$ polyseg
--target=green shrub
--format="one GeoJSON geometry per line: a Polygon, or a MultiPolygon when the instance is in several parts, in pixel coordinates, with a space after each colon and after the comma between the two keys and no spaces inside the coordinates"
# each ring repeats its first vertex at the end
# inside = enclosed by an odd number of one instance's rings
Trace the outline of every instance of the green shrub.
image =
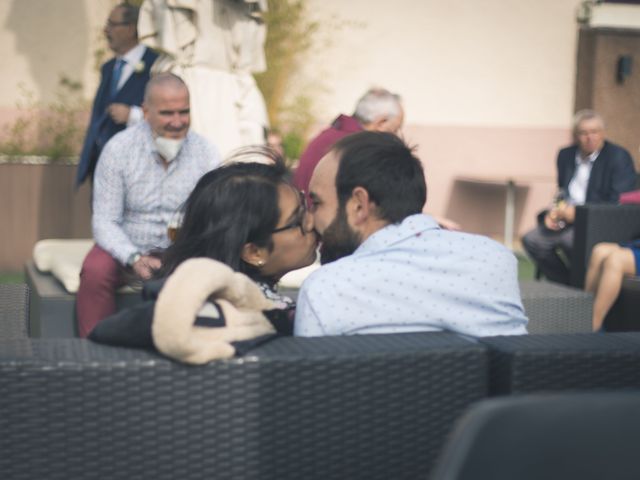
{"type": "Polygon", "coordinates": [[[265,16],[267,31],[265,46],[265,53],[267,61],[267,71],[255,76],[259,87],[265,98],[271,126],[283,133],[283,144],[287,158],[298,159],[302,151],[309,129],[315,123],[312,98],[304,94],[292,95],[292,83],[305,57],[312,48],[319,32],[319,23],[308,19],[308,5],[306,0],[269,0],[269,9],[265,16]]]}

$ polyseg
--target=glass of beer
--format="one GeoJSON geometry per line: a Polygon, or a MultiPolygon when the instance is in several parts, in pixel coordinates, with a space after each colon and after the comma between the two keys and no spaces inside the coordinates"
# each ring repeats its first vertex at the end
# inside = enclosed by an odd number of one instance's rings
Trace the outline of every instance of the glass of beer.
{"type": "Polygon", "coordinates": [[[176,239],[178,231],[181,225],[183,217],[183,213],[181,210],[177,210],[172,216],[168,223],[167,228],[167,234],[170,241],[174,243],[176,239]]]}

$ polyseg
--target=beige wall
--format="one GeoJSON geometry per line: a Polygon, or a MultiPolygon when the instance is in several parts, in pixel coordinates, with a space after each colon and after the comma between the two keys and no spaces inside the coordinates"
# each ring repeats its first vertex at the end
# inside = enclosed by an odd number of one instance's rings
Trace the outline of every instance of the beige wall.
{"type": "Polygon", "coordinates": [[[350,111],[356,98],[372,84],[381,84],[403,94],[407,105],[407,123],[414,124],[532,126],[565,126],[571,116],[577,35],[575,11],[580,0],[482,0],[397,0],[393,2],[373,2],[366,0],[312,0],[314,16],[322,20],[335,16],[354,25],[322,32],[333,44],[309,60],[308,71],[317,78],[319,73],[330,92],[325,102],[327,116],[337,110],[350,111]]]}
{"type": "MultiPolygon", "coordinates": [[[[502,206],[505,193],[499,188],[471,188],[456,181],[456,177],[477,175],[510,176],[518,179],[539,178],[518,190],[518,229],[520,234],[532,226],[535,212],[547,204],[553,193],[555,151],[570,140],[569,127],[574,101],[577,33],[576,14],[580,0],[397,0],[393,2],[362,0],[309,0],[311,14],[322,23],[320,47],[308,58],[297,87],[314,93],[317,99],[319,125],[325,125],[340,112],[350,113],[358,97],[369,87],[379,84],[402,94],[406,107],[406,138],[419,146],[418,152],[426,167],[429,187],[429,212],[455,217],[466,229],[498,236],[502,234],[502,206]]],[[[85,97],[90,100],[98,81],[94,52],[105,45],[101,38],[102,25],[115,0],[0,0],[0,55],[4,66],[0,79],[0,123],[15,114],[16,101],[21,100],[20,83],[38,98],[45,101],[52,99],[60,72],[83,82],[85,97]]]]}
{"type": "Polygon", "coordinates": [[[3,93],[0,103],[3,108],[12,108],[22,98],[20,84],[34,94],[36,100],[50,101],[53,97],[59,76],[63,74],[84,84],[86,96],[90,98],[97,85],[98,73],[95,68],[95,53],[98,48],[105,48],[102,39],[102,26],[112,5],[117,2],[110,0],[0,0],[0,56],[4,64],[0,78],[0,89],[3,93]]]}
{"type": "Polygon", "coordinates": [[[344,25],[321,33],[332,45],[321,47],[309,62],[299,84],[305,86],[314,78],[321,78],[324,89],[319,116],[326,125],[338,112],[351,113],[358,97],[370,86],[380,85],[402,94],[406,109],[405,138],[419,146],[418,153],[426,167],[429,196],[427,210],[440,215],[449,215],[461,222],[465,229],[500,237],[503,229],[504,189],[497,187],[474,187],[456,182],[456,177],[476,175],[519,178],[530,187],[518,190],[517,230],[521,233],[533,226],[535,213],[549,202],[554,192],[555,156],[558,148],[570,141],[569,124],[573,113],[577,38],[576,12],[580,0],[503,1],[437,0],[398,0],[392,3],[363,0],[311,0],[313,15],[327,25],[326,19],[337,18],[331,23],[344,25]]]}

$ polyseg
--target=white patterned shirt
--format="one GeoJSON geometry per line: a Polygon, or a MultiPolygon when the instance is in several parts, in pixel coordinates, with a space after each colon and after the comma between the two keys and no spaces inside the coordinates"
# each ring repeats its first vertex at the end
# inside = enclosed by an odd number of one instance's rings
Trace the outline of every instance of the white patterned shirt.
{"type": "Polygon", "coordinates": [[[298,297],[294,332],[296,336],[313,336],[430,331],[450,331],[475,337],[485,336],[526,334],[527,319],[521,301],[517,276],[517,260],[508,249],[486,237],[441,229],[430,215],[417,214],[408,217],[399,224],[388,225],[367,238],[353,254],[326,265],[312,273],[304,282],[298,297]]]}
{"type": "Polygon", "coordinates": [[[582,156],[578,148],[575,158],[575,172],[568,186],[569,199],[572,205],[585,205],[589,180],[592,168],[595,161],[599,155],[601,151],[596,151],[585,157],[582,156]]]}
{"type": "Polygon", "coordinates": [[[92,227],[95,241],[123,265],[133,253],[147,253],[152,250],[166,248],[170,243],[167,233],[167,225],[178,209],[187,198],[202,175],[220,164],[221,158],[216,148],[196,133],[189,131],[177,157],[165,168],[156,151],[151,130],[148,123],[144,121],[117,134],[105,145],[98,162],[94,178],[92,227]]]}

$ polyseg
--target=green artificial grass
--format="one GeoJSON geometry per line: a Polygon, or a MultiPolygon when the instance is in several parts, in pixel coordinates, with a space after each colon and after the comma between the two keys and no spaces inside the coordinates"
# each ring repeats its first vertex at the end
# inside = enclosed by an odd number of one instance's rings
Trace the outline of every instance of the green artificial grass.
{"type": "Polygon", "coordinates": [[[535,271],[535,267],[531,260],[523,253],[516,253],[516,257],[518,261],[518,276],[519,280],[530,280],[534,279],[535,271]]]}
{"type": "Polygon", "coordinates": [[[24,283],[25,281],[24,274],[20,272],[0,272],[0,284],[9,284],[24,283]]]}

